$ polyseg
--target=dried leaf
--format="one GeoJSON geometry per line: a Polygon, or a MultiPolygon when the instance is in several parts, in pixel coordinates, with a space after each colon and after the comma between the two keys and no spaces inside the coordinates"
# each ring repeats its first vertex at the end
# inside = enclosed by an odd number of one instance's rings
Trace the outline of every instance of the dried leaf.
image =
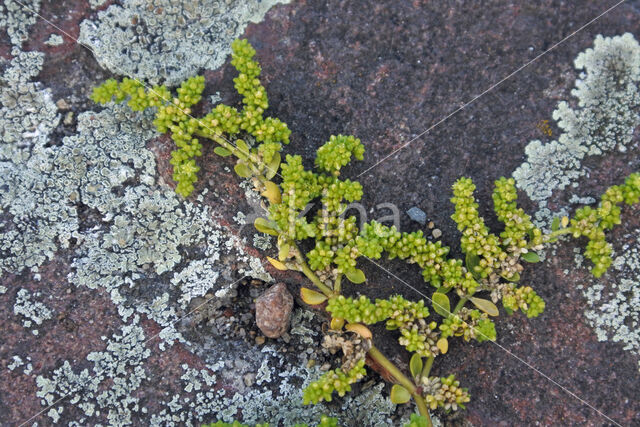
{"type": "Polygon", "coordinates": [[[268,256],[267,255],[267,260],[277,269],[283,271],[288,270],[288,268],[281,262],[275,259],[268,256]]]}
{"type": "Polygon", "coordinates": [[[372,338],[372,334],[370,330],[365,326],[359,323],[350,323],[346,325],[345,329],[349,331],[357,333],[357,334],[366,339],[370,339],[372,338]]]}
{"type": "Polygon", "coordinates": [[[307,288],[302,287],[300,293],[301,291],[301,297],[304,302],[309,305],[317,305],[321,304],[327,300],[327,297],[323,294],[314,290],[307,288]]]}

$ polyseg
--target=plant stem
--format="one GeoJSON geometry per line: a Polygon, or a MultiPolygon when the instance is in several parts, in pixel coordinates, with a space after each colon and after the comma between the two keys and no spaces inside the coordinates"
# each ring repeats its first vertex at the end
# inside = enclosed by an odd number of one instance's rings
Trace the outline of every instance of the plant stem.
{"type": "Polygon", "coordinates": [[[334,291],[336,294],[340,294],[341,292],[341,285],[342,273],[339,273],[334,283],[334,291]]]}
{"type": "Polygon", "coordinates": [[[459,301],[452,312],[452,314],[456,314],[464,305],[468,300],[468,298],[464,297],[459,300],[459,301]]]}
{"type": "Polygon", "coordinates": [[[414,383],[408,378],[388,359],[374,346],[372,345],[368,352],[368,355],[383,368],[392,375],[397,382],[399,384],[406,388],[411,394],[421,415],[425,417],[428,422],[428,426],[432,426],[427,406],[423,398],[419,393],[414,383]]]}
{"type": "Polygon", "coordinates": [[[434,356],[430,356],[427,360],[427,361],[423,369],[422,374],[423,377],[428,377],[430,373],[434,360],[434,356]]]}
{"type": "Polygon", "coordinates": [[[331,297],[335,295],[335,293],[330,287],[323,283],[320,279],[310,268],[302,256],[300,251],[296,244],[292,242],[292,247],[293,247],[297,263],[301,270],[301,271],[308,279],[312,281],[315,286],[327,297],[331,297]]]}

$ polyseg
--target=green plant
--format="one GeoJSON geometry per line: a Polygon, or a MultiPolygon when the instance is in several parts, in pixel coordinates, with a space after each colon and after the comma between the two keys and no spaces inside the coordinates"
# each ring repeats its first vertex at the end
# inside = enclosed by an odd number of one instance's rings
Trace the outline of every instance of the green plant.
{"type": "Polygon", "coordinates": [[[314,286],[301,288],[302,299],[310,305],[321,306],[331,316],[330,329],[323,342],[324,347],[343,350],[342,366],[326,373],[304,390],[304,403],[330,401],[335,391],[342,397],[364,374],[366,356],[394,379],[390,398],[396,403],[416,402],[420,416],[413,417],[410,425],[430,425],[428,409],[458,410],[471,400],[469,394],[453,376],[437,377],[430,375],[435,358],[447,353],[450,339],[494,341],[497,334],[491,317],[499,316],[497,304],[500,300],[507,314],[519,310],[534,318],[544,311],[545,303],[531,287],[518,285],[524,262],[533,263],[539,261],[538,251],[564,234],[588,238],[586,254],[594,264],[592,271],[595,276],[601,276],[611,264],[611,248],[605,239],[605,231],[620,223],[620,203],[635,204],[640,197],[640,174],[631,174],[623,185],[611,187],[603,196],[597,208],[580,208],[573,218],[556,218],[550,233],[544,234],[518,205],[514,180],[503,178],[496,181],[493,193],[494,210],[505,229],[498,235],[492,233],[479,214],[471,178],[460,178],[453,186],[454,220],[462,234],[461,247],[466,256],[464,261],[448,257],[450,249],[439,242],[428,241],[420,231],[408,233],[373,221],[358,228],[356,217],[343,215],[348,203],[360,200],[364,190],[358,182],[340,178],[342,169],[353,159],[363,160],[364,147],[356,137],[343,135],[333,136],[316,151],[315,170],[306,170],[300,156],[287,155],[282,162],[281,150],[289,141],[290,130],[279,119],[263,116],[268,104],[265,88],[259,83],[260,66],[252,59],[256,52],[245,39],[233,42],[233,65],[240,73],[233,83],[243,98],[243,110],[220,104],[199,120],[191,116],[191,107],[199,101],[204,87],[204,77],[190,78],[179,87],[174,98],[165,86],[147,89],[139,82],[126,78],[121,82],[109,80],[94,90],[92,97],[95,102],[126,101],[133,110],[156,108],[154,124],[160,132],[169,132],[178,148],[171,154],[177,193],[187,196],[193,191],[199,169],[195,160],[203,151],[201,140],[213,140],[217,145],[212,151],[223,157],[236,157],[235,173],[250,180],[267,201],[266,217],[255,220],[255,229],[277,237],[278,256],[268,259],[276,269],[301,271],[314,286]],[[399,295],[372,301],[365,295],[346,297],[342,291],[343,279],[358,284],[367,281],[363,271],[357,267],[359,258],[379,259],[384,255],[420,265],[424,280],[436,289],[429,300],[410,301],[399,295]],[[368,325],[385,322],[387,330],[398,330],[398,342],[413,354],[406,374],[377,349],[368,325]],[[317,200],[322,206],[314,215],[304,215],[305,206],[317,200]],[[305,254],[298,244],[308,239],[313,239],[314,247],[305,254]]]}

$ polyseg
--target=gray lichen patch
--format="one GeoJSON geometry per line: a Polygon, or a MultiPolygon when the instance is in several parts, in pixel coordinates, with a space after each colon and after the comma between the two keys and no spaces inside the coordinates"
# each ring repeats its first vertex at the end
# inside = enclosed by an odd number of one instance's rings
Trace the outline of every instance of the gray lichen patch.
{"type": "Polygon", "coordinates": [[[20,47],[23,42],[27,40],[29,27],[36,22],[37,18],[36,14],[40,9],[40,0],[22,0],[18,2],[11,0],[4,0],[0,5],[0,29],[4,29],[9,37],[12,45],[20,47]],[[23,5],[27,6],[26,9],[23,5]]]}
{"type": "Polygon", "coordinates": [[[603,283],[595,280],[582,289],[589,307],[585,314],[600,341],[622,342],[625,350],[629,351],[637,356],[640,370],[640,228],[632,233],[632,242],[623,246],[620,255],[614,258],[613,266],[619,279],[614,283],[603,283]]]}
{"type": "Polygon", "coordinates": [[[175,1],[157,0],[151,2],[144,0],[125,0],[122,5],[113,5],[98,14],[98,19],[94,22],[88,20],[81,23],[80,42],[90,46],[101,65],[115,73],[156,83],[161,82],[171,85],[176,85],[204,68],[215,69],[222,65],[230,51],[231,41],[240,36],[249,22],[259,22],[267,11],[275,4],[285,2],[281,0],[266,0],[233,1],[209,0],[197,2],[186,0],[175,1]]]}
{"type": "Polygon", "coordinates": [[[580,165],[586,156],[600,155],[615,149],[625,151],[640,120],[637,108],[640,104],[640,92],[637,85],[640,80],[640,46],[631,33],[627,33],[621,36],[611,37],[596,36],[593,47],[579,54],[575,61],[575,67],[582,71],[571,93],[579,100],[575,109],[566,102],[560,102],[553,115],[563,133],[558,139],[546,144],[538,140],[531,141],[524,150],[528,160],[513,173],[518,187],[526,192],[532,200],[541,203],[550,198],[554,190],[562,190],[587,173],[580,165]]]}
{"type": "Polygon", "coordinates": [[[63,37],[58,34],[51,34],[49,38],[44,42],[46,45],[53,46],[58,46],[63,44],[63,37]]]}
{"type": "MultiPolygon", "coordinates": [[[[134,393],[148,377],[143,365],[150,355],[150,351],[145,345],[145,335],[139,324],[139,319],[136,315],[131,324],[123,326],[120,333],[108,340],[105,350],[90,353],[86,359],[93,364],[91,372],[86,368],[77,373],[67,360],[62,366],[46,376],[39,375],[36,379],[38,389],[37,396],[42,399],[42,405],[52,405],[61,397],[66,396],[69,402],[82,411],[84,417],[75,421],[81,426],[96,415],[105,414],[110,425],[127,425],[132,423],[132,415],[140,410],[140,400],[134,393]]],[[[62,401],[53,407],[55,414],[49,411],[49,416],[55,421],[64,405],[62,401]]]]}

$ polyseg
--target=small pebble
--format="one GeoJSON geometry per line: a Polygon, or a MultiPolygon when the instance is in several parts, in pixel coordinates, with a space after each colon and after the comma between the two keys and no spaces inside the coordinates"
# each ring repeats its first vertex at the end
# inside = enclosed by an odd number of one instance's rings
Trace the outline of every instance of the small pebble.
{"type": "Polygon", "coordinates": [[[260,335],[255,338],[255,341],[257,345],[263,345],[265,343],[266,339],[264,336],[260,335]]]}
{"type": "Polygon", "coordinates": [[[428,226],[429,229],[433,229],[435,225],[433,221],[430,221],[427,226],[428,226]]]}
{"type": "Polygon", "coordinates": [[[67,103],[65,99],[62,98],[57,101],[56,100],[56,105],[59,110],[68,110],[70,109],[70,105],[67,103]]]}
{"type": "Polygon", "coordinates": [[[438,238],[442,235],[442,231],[441,230],[437,228],[432,231],[432,236],[437,239],[438,238]]]}
{"type": "Polygon", "coordinates": [[[407,213],[411,219],[417,222],[423,226],[426,222],[426,213],[417,207],[416,208],[415,206],[410,208],[407,212],[407,213]]]}

